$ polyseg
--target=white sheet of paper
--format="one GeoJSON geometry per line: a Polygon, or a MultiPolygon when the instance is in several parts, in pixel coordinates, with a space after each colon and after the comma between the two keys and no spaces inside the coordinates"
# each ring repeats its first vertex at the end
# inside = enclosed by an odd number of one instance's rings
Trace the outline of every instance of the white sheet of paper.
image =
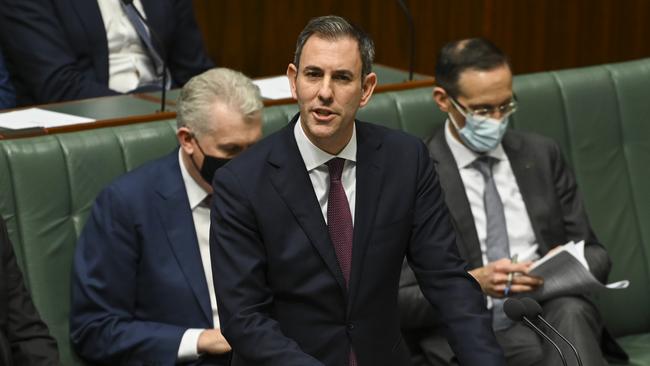
{"type": "Polygon", "coordinates": [[[54,127],[85,123],[95,122],[95,119],[62,113],[50,111],[38,108],[29,108],[21,110],[3,113],[0,114],[0,127],[11,129],[21,129],[39,127],[49,128],[54,127]]]}
{"type": "Polygon", "coordinates": [[[263,98],[272,99],[278,99],[291,98],[292,96],[288,78],[284,75],[279,76],[253,80],[254,83],[260,88],[261,94],[263,98]]]}

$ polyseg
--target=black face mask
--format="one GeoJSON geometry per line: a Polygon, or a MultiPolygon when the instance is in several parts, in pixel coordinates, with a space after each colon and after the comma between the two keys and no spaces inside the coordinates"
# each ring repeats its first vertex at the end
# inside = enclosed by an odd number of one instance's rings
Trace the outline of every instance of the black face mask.
{"type": "Polygon", "coordinates": [[[203,164],[202,164],[201,168],[198,167],[193,158],[191,159],[197,170],[199,170],[202,177],[208,184],[212,184],[213,178],[216,170],[220,168],[230,161],[231,159],[220,158],[212,156],[205,154],[205,153],[199,144],[197,139],[194,136],[194,138],[199,149],[204,156],[203,164]]]}

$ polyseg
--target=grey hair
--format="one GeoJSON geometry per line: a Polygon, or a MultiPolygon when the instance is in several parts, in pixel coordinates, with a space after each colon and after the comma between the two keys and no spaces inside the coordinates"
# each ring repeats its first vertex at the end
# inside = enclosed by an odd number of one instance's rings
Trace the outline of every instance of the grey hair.
{"type": "Polygon", "coordinates": [[[372,67],[375,55],[374,42],[362,29],[350,23],[342,17],[331,15],[311,19],[299,35],[297,40],[293,63],[298,69],[301,55],[304,46],[309,38],[313,35],[315,35],[326,40],[334,41],[345,37],[349,37],[357,41],[359,51],[361,56],[362,64],[362,80],[372,71],[372,67]]]}
{"type": "Polygon", "coordinates": [[[238,111],[245,117],[249,117],[262,110],[263,104],[259,88],[247,77],[240,72],[225,68],[214,68],[194,77],[182,88],[178,101],[177,120],[177,128],[188,127],[198,136],[211,132],[210,117],[211,109],[215,102],[220,102],[238,111]]]}

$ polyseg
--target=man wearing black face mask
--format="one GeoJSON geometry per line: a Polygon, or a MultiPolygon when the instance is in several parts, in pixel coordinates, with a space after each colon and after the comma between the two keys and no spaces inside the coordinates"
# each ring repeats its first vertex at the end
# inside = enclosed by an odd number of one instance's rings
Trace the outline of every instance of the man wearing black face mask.
{"type": "MultiPolygon", "coordinates": [[[[597,239],[590,225],[572,172],[565,162],[557,144],[545,137],[521,131],[507,129],[508,117],[516,111],[517,103],[513,93],[511,68],[505,54],[494,45],[485,39],[467,39],[450,43],[441,50],[437,59],[434,99],[439,109],[449,115],[447,123],[429,142],[428,147],[439,174],[446,202],[458,233],[455,240],[460,252],[469,265],[469,272],[479,283],[487,296],[486,305],[491,310],[493,330],[505,353],[508,365],[559,365],[561,361],[551,346],[523,324],[509,321],[503,311],[504,298],[513,294],[527,294],[542,285],[543,279],[528,274],[531,263],[559,245],[584,240],[584,254],[592,274],[602,282],[606,281],[611,265],[607,252],[597,239]]],[[[409,268],[404,265],[399,296],[403,330],[415,351],[426,358],[424,365],[457,365],[454,355],[443,336],[438,318],[425,303],[409,268]]],[[[606,366],[601,350],[601,335],[605,334],[599,312],[591,302],[577,293],[543,300],[544,316],[577,347],[584,365],[606,366]]],[[[569,365],[576,365],[576,359],[569,356],[573,353],[558,339],[569,365]]]]}
{"type": "Polygon", "coordinates": [[[177,136],[180,146],[167,156],[149,163],[119,178],[100,193],[78,242],[74,262],[70,324],[71,340],[77,351],[87,361],[104,364],[159,364],[170,365],[178,362],[200,365],[229,365],[230,346],[221,333],[215,298],[209,248],[209,201],[213,192],[211,184],[214,171],[261,138],[261,98],[258,88],[242,74],[228,69],[214,69],[192,79],[184,86],[179,100],[177,136]]]}

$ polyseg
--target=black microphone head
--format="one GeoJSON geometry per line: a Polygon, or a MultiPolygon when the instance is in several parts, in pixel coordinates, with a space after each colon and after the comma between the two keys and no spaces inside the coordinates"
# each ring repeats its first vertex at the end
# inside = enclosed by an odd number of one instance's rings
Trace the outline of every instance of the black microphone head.
{"type": "Polygon", "coordinates": [[[526,308],[522,302],[518,299],[514,298],[509,298],[504,302],[503,309],[508,318],[514,321],[521,321],[526,314],[526,308]]]}
{"type": "Polygon", "coordinates": [[[525,315],[530,319],[536,319],[538,315],[542,315],[542,308],[538,302],[533,299],[529,297],[525,297],[521,299],[521,301],[525,308],[525,315]]]}

